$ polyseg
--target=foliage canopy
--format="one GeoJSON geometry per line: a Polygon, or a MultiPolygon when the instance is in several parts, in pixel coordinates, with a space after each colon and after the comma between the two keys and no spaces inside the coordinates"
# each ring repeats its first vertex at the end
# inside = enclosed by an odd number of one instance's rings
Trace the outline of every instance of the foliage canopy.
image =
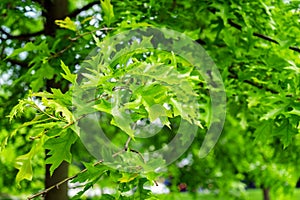
{"type": "MultiPolygon", "coordinates": [[[[44,164],[50,164],[50,175],[65,161],[72,164],[70,168],[71,177],[62,182],[70,181],[84,183],[82,190],[72,198],[77,199],[95,184],[114,187],[115,193],[102,195],[102,199],[156,199],[146,187],[152,184],[161,176],[172,177],[171,191],[177,191],[178,183],[187,183],[188,191],[195,191],[200,187],[216,191],[220,194],[242,199],[245,184],[252,183],[265,190],[269,190],[279,198],[283,198],[292,192],[299,178],[300,108],[300,59],[299,1],[268,0],[264,1],[169,1],[112,1],[108,0],[94,1],[86,0],[78,1],[68,0],[47,2],[38,0],[2,0],[0,4],[0,58],[0,106],[1,119],[0,124],[0,187],[5,192],[37,193],[43,186],[44,164]],[[226,118],[221,137],[212,151],[204,158],[199,158],[199,150],[209,127],[221,120],[212,116],[212,94],[213,84],[224,84],[226,93],[226,118]],[[175,30],[200,43],[216,65],[220,74],[197,70],[205,62],[196,64],[168,50],[168,45],[175,44],[177,49],[188,49],[190,44],[174,42],[175,30]],[[183,130],[187,133],[198,132],[192,139],[186,135],[180,136],[180,143],[190,145],[188,149],[168,149],[175,154],[180,153],[181,157],[173,163],[162,168],[168,161],[164,156],[148,160],[144,154],[164,147],[183,130]],[[93,138],[85,138],[90,142],[88,147],[80,131],[98,130],[100,125],[110,142],[119,148],[107,149],[107,143],[93,138]],[[174,30],[165,35],[151,35],[153,28],[174,30]],[[125,32],[131,37],[122,38],[124,43],[110,39],[125,32]],[[143,37],[132,39],[135,29],[143,30],[143,37]],[[101,154],[101,159],[87,151],[96,148],[101,154]],[[123,53],[129,43],[133,50],[123,53]],[[151,47],[146,50],[140,49],[139,45],[151,47]],[[89,116],[98,117],[96,121],[90,120],[89,116]],[[126,163],[118,168],[117,163],[126,163]],[[48,154],[45,160],[44,149],[48,154]],[[184,160],[188,160],[187,164],[182,165],[184,160]],[[91,115],[97,111],[99,115],[91,115]],[[16,187],[14,178],[20,189],[16,187]]],[[[218,100],[224,100],[222,91],[215,90],[218,100]]],[[[36,196],[49,192],[47,188],[36,196]]],[[[221,104],[216,110],[223,112],[221,104]]]]}

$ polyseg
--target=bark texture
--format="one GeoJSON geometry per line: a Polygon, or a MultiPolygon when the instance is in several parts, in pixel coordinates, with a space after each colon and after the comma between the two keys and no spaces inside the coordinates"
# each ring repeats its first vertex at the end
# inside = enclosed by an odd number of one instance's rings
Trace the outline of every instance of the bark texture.
{"type": "MultiPolygon", "coordinates": [[[[43,11],[43,15],[45,19],[44,26],[44,33],[49,36],[55,36],[56,28],[57,30],[57,25],[55,24],[55,20],[64,18],[68,12],[68,0],[42,0],[42,5],[44,9],[43,11]]],[[[51,165],[46,164],[45,171],[45,188],[49,188],[50,186],[54,185],[68,177],[68,168],[69,164],[64,161],[54,172],[52,176],[50,174],[50,169],[51,165]]],[[[45,195],[44,200],[68,200],[68,187],[66,182],[57,188],[51,190],[45,195]]],[[[64,88],[58,83],[55,83],[54,79],[48,80],[46,85],[47,91],[50,91],[50,88],[60,88],[63,92],[64,88]]],[[[45,151],[46,155],[49,152],[45,151]]]]}

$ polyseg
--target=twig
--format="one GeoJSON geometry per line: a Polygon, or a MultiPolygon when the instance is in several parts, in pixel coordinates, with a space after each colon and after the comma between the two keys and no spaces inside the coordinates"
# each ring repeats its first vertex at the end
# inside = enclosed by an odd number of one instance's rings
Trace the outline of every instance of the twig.
{"type": "Polygon", "coordinates": [[[300,48],[296,46],[291,46],[288,48],[292,50],[300,53],[300,48]]]}
{"type": "MultiPolygon", "coordinates": [[[[258,37],[267,41],[277,44],[279,44],[279,42],[274,39],[273,39],[270,37],[263,34],[258,33],[254,32],[253,35],[254,36],[258,37]]],[[[228,20],[228,24],[237,29],[241,31],[242,31],[242,26],[234,22],[230,19],[228,20]]],[[[295,46],[290,46],[289,49],[300,53],[300,48],[295,46]]]]}
{"type": "Polygon", "coordinates": [[[131,137],[129,136],[125,144],[123,149],[117,152],[112,155],[113,158],[122,153],[127,151],[128,149],[129,144],[131,140],[131,137]]]}
{"type": "Polygon", "coordinates": [[[1,28],[0,31],[6,35],[8,39],[13,39],[24,40],[26,41],[30,39],[28,38],[34,37],[40,35],[42,35],[44,32],[44,30],[41,30],[37,32],[33,33],[29,33],[17,35],[12,35],[4,30],[5,29],[1,28]]]}
{"type": "MultiPolygon", "coordinates": [[[[81,34],[76,37],[72,38],[70,38],[68,39],[72,42],[74,42],[80,38],[84,36],[92,33],[98,31],[104,30],[108,31],[106,30],[111,30],[115,28],[102,28],[100,29],[99,29],[88,32],[81,34]]],[[[71,43],[63,49],[56,53],[52,55],[47,59],[50,60],[59,56],[72,47],[74,45],[71,43]]]]}
{"type": "MultiPolygon", "coordinates": [[[[123,149],[119,151],[112,155],[112,157],[115,157],[120,154],[129,150],[130,152],[137,153],[142,159],[145,164],[146,162],[143,156],[139,151],[132,149],[129,148],[129,144],[132,138],[129,136],[125,144],[123,149]]],[[[136,122],[133,126],[133,128],[134,130],[136,126],[136,122]]]]}
{"type": "Polygon", "coordinates": [[[142,159],[145,164],[146,162],[143,156],[139,151],[132,149],[130,149],[130,151],[138,154],[142,159]]]}
{"type": "Polygon", "coordinates": [[[11,63],[15,65],[18,65],[22,67],[22,68],[26,68],[29,67],[29,63],[22,61],[16,60],[9,58],[6,59],[6,60],[11,63]]]}
{"type": "Polygon", "coordinates": [[[33,106],[35,108],[39,111],[47,116],[52,119],[59,121],[60,121],[62,120],[58,118],[52,115],[51,115],[44,111],[38,106],[34,103],[33,106]]]}
{"type": "MultiPolygon", "coordinates": [[[[271,88],[265,87],[257,83],[253,82],[249,80],[245,80],[242,82],[244,82],[255,87],[259,89],[265,89],[267,91],[271,92],[273,94],[279,94],[279,92],[271,88]]],[[[238,75],[230,68],[227,70],[229,71],[231,75],[230,74],[230,78],[237,79],[238,79],[238,75]]]]}
{"type": "Polygon", "coordinates": [[[68,46],[56,53],[52,55],[47,59],[50,60],[57,57],[62,54],[66,51],[72,47],[72,44],[69,44],[68,46]]]}
{"type": "MultiPolygon", "coordinates": [[[[59,186],[75,178],[80,174],[85,173],[87,170],[87,168],[86,168],[82,170],[78,173],[61,181],[54,185],[53,185],[50,187],[31,196],[26,199],[29,200],[30,200],[35,198],[39,196],[43,196],[51,190],[55,188],[59,188],[59,186]]],[[[92,166],[95,166],[102,163],[103,161],[101,160],[97,162],[92,166]]]]}
{"type": "Polygon", "coordinates": [[[123,149],[117,152],[112,155],[113,158],[122,153],[126,151],[123,149]]]}
{"type": "Polygon", "coordinates": [[[125,144],[124,149],[126,151],[127,151],[129,144],[131,140],[131,136],[130,138],[129,136],[125,144]]]}
{"type": "Polygon", "coordinates": [[[86,32],[77,36],[73,38],[69,38],[70,41],[75,41],[82,37],[86,35],[88,35],[95,32],[100,31],[107,31],[112,30],[115,28],[105,27],[103,28],[102,28],[90,31],[91,32],[86,32]]]}
{"type": "Polygon", "coordinates": [[[72,125],[76,122],[77,122],[81,119],[87,116],[87,114],[84,114],[78,118],[74,121],[74,120],[70,123],[66,124],[68,125],[63,126],[63,129],[67,128],[72,125]]]}

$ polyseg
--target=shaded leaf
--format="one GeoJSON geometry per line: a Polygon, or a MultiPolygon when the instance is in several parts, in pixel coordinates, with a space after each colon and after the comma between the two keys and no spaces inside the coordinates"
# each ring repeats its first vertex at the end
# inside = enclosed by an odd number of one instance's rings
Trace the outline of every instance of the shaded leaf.
{"type": "Polygon", "coordinates": [[[72,74],[69,69],[64,63],[65,62],[61,61],[61,66],[63,70],[65,73],[66,74],[62,74],[62,73],[60,74],[64,77],[63,78],[69,81],[73,84],[75,85],[76,83],[77,76],[76,74],[72,74]]]}

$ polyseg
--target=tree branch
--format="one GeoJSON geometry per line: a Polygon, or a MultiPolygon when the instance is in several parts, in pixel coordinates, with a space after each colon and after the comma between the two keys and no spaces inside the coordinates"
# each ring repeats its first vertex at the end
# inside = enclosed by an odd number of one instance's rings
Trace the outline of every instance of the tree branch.
{"type": "Polygon", "coordinates": [[[44,32],[44,30],[41,30],[37,32],[33,33],[29,33],[18,35],[14,36],[16,35],[12,35],[4,30],[5,29],[1,28],[0,31],[7,36],[7,39],[14,39],[23,40],[27,41],[28,40],[32,37],[38,36],[43,34],[44,32]]]}
{"type": "MultiPolygon", "coordinates": [[[[74,179],[75,178],[80,174],[85,173],[87,170],[87,168],[85,168],[78,173],[61,181],[56,184],[51,186],[52,187],[46,188],[46,189],[39,192],[27,198],[27,200],[30,200],[35,198],[39,196],[43,196],[51,190],[55,188],[59,188],[59,186],[69,181],[74,179]]],[[[128,150],[128,145],[131,140],[130,136],[127,140],[125,145],[123,149],[120,151],[112,155],[112,157],[115,157],[124,152],[128,150]]],[[[136,153],[141,157],[145,164],[145,160],[140,152],[136,150],[132,149],[130,149],[130,152],[136,153]]],[[[101,160],[97,162],[92,165],[95,166],[104,162],[105,161],[101,160]]],[[[156,181],[155,184],[157,185],[156,181]]]]}
{"type": "Polygon", "coordinates": [[[288,48],[292,50],[300,53],[300,48],[296,46],[291,46],[288,48]]]}
{"type": "MultiPolygon", "coordinates": [[[[267,91],[271,92],[273,94],[279,94],[279,92],[271,88],[265,87],[257,83],[253,82],[249,80],[245,80],[242,82],[244,82],[259,89],[265,89],[267,91]]],[[[228,68],[228,70],[230,73],[230,78],[232,78],[238,80],[238,75],[230,68],[228,68]]]]}
{"type": "MultiPolygon", "coordinates": [[[[259,38],[263,39],[276,44],[279,44],[279,42],[275,40],[268,36],[258,33],[255,33],[254,31],[253,36],[255,36],[259,38]]],[[[228,20],[228,24],[237,29],[241,31],[242,31],[242,26],[234,22],[230,19],[228,20]]],[[[290,46],[289,49],[300,53],[300,48],[295,46],[290,46]]]]}
{"type": "MultiPolygon", "coordinates": [[[[82,170],[78,173],[61,181],[54,185],[48,188],[33,195],[27,198],[27,200],[30,200],[35,198],[39,196],[43,196],[51,190],[55,188],[59,188],[59,186],[75,178],[80,174],[85,173],[87,170],[87,168],[86,168],[82,170]]],[[[97,162],[92,166],[95,166],[102,163],[103,161],[101,160],[97,162]]]]}
{"type": "Polygon", "coordinates": [[[28,68],[29,67],[29,63],[17,60],[11,59],[12,58],[7,58],[6,60],[11,63],[15,65],[18,65],[22,67],[23,68],[28,68]]]}

